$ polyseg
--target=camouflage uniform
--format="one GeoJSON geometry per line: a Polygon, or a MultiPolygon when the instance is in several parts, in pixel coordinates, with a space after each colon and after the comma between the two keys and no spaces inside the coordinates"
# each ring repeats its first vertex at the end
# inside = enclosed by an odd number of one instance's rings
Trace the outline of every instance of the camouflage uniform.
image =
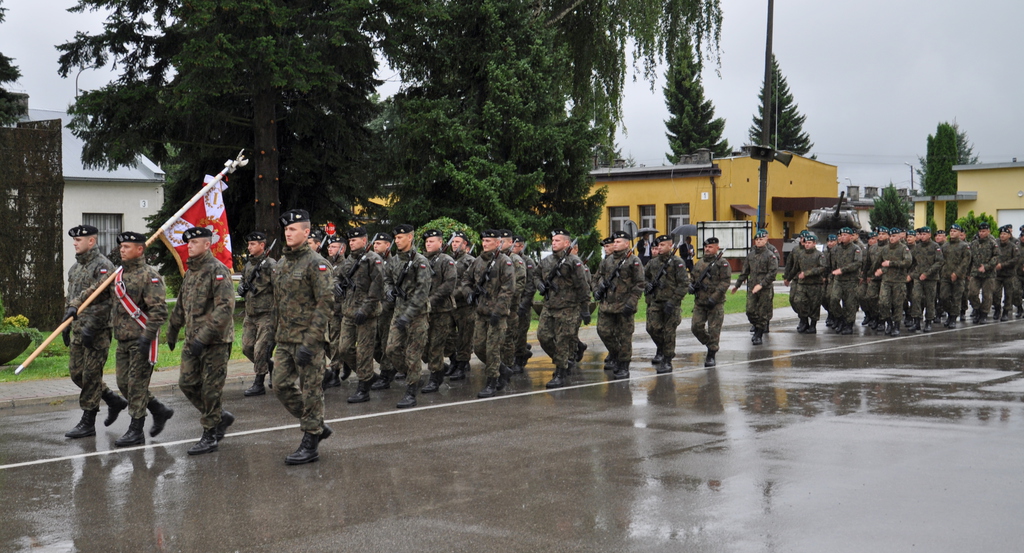
{"type": "Polygon", "coordinates": [[[584,309],[589,316],[589,304],[590,288],[581,260],[566,249],[553,253],[542,260],[536,274],[546,289],[537,330],[537,338],[542,348],[552,358],[556,371],[564,371],[576,350],[577,345],[576,338],[580,322],[580,315],[584,309]]]}
{"type": "Polygon", "coordinates": [[[512,261],[514,273],[514,289],[510,304],[509,314],[506,322],[507,326],[504,343],[502,347],[502,364],[511,367],[515,365],[516,347],[519,325],[519,309],[526,287],[527,272],[525,262],[521,256],[511,253],[511,248],[505,255],[512,261]]]}
{"type": "Polygon", "coordinates": [[[184,395],[201,413],[201,426],[207,430],[215,429],[221,422],[221,396],[226,378],[226,368],[234,335],[233,312],[235,304],[235,293],[230,270],[212,255],[210,250],[197,257],[190,257],[177,302],[171,314],[167,334],[169,343],[177,342],[179,330],[185,328],[179,379],[179,387],[184,395]],[[204,347],[198,357],[192,355],[189,345],[198,340],[204,347]]]}
{"type": "Polygon", "coordinates": [[[501,352],[507,327],[507,319],[515,284],[514,270],[511,259],[497,251],[485,252],[478,256],[459,282],[465,296],[473,295],[476,315],[474,334],[474,350],[477,356],[484,364],[484,374],[487,379],[498,378],[500,374],[501,352]],[[474,289],[478,287],[482,289],[482,295],[474,289]]]}
{"type": "Polygon", "coordinates": [[[533,303],[536,293],[537,265],[531,256],[522,256],[526,271],[525,285],[518,306],[518,326],[515,336],[515,353],[517,360],[517,365],[525,365],[527,359],[532,355],[527,347],[527,337],[533,314],[533,303]]]}
{"type": "MultiPolygon", "coordinates": [[[[69,370],[72,381],[81,389],[79,403],[82,410],[91,411],[98,409],[99,401],[113,395],[103,380],[103,367],[107,358],[111,339],[110,316],[114,299],[112,292],[108,287],[84,310],[78,314],[78,319],[71,324],[72,335],[69,353],[69,370]],[[94,334],[92,347],[85,347],[82,342],[82,331],[88,327],[94,334]]],[[[67,307],[78,307],[88,296],[84,292],[107,279],[114,271],[114,265],[94,247],[86,252],[76,255],[76,262],[68,272],[67,307]]]]}
{"type": "Polygon", "coordinates": [[[645,267],[645,280],[650,290],[646,292],[647,306],[647,317],[646,330],[654,342],[664,361],[671,361],[675,356],[676,337],[677,329],[681,321],[681,312],[680,303],[685,296],[689,285],[689,276],[684,262],[679,256],[663,253],[651,258],[645,267]]]}
{"type": "Polygon", "coordinates": [[[250,260],[243,269],[242,282],[247,283],[251,282],[251,289],[246,293],[244,305],[245,315],[243,323],[242,350],[247,359],[254,363],[255,375],[266,375],[269,371],[269,365],[274,344],[274,328],[271,314],[274,302],[274,296],[271,284],[273,271],[277,261],[265,255],[258,264],[260,271],[259,278],[252,280],[257,264],[250,260]]]}
{"type": "Polygon", "coordinates": [[[412,247],[408,251],[399,253],[384,269],[385,296],[395,295],[394,313],[385,354],[393,369],[406,375],[407,385],[413,389],[418,386],[422,366],[421,362],[427,341],[430,309],[429,297],[431,282],[431,271],[429,261],[412,247]],[[404,293],[404,297],[396,291],[399,287],[404,293]],[[401,328],[401,323],[405,323],[405,328],[401,328]]]}
{"type": "MultiPolygon", "coordinates": [[[[377,321],[377,334],[374,353],[374,359],[379,363],[381,374],[391,373],[394,369],[385,354],[390,333],[390,329],[393,318],[395,304],[393,302],[381,301],[381,311],[377,321]]],[[[388,266],[395,261],[394,257],[390,256],[382,259],[382,272],[386,274],[388,266]]]]}
{"type": "Polygon", "coordinates": [[[454,259],[445,254],[438,251],[426,256],[430,263],[432,276],[429,297],[430,308],[429,313],[429,328],[424,357],[432,378],[439,380],[444,375],[444,352],[449,336],[452,331],[454,323],[452,315],[454,308],[453,294],[457,284],[457,271],[454,259]]]}
{"type": "Polygon", "coordinates": [[[1012,314],[1013,304],[1017,283],[1016,270],[1021,258],[1019,247],[1014,240],[1009,239],[1005,242],[999,239],[996,263],[1000,268],[996,269],[993,286],[993,301],[996,308],[997,314],[1012,314]]]}
{"type": "Polygon", "coordinates": [[[345,296],[336,302],[340,307],[341,317],[338,347],[339,360],[353,368],[360,382],[369,382],[374,379],[373,358],[383,294],[384,277],[383,272],[383,260],[374,252],[367,248],[354,250],[338,267],[338,273],[343,275],[351,281],[345,290],[345,296]],[[357,316],[366,320],[360,324],[356,323],[357,316]]]}
{"type": "Polygon", "coordinates": [[[859,305],[857,296],[858,280],[862,271],[863,256],[861,247],[853,242],[838,245],[831,251],[831,261],[830,272],[837,269],[841,270],[842,274],[833,277],[833,282],[831,294],[832,314],[846,326],[850,326],[854,323],[859,305]]]}
{"type": "Polygon", "coordinates": [[[300,420],[300,428],[305,433],[319,435],[323,428],[323,364],[326,330],[334,308],[332,285],[332,272],[327,261],[303,242],[296,248],[285,246],[282,250],[282,257],[274,267],[272,283],[274,294],[273,314],[276,348],[274,357],[275,369],[272,377],[275,395],[290,414],[300,420]],[[303,366],[298,363],[297,357],[302,346],[312,354],[311,362],[303,366]]]}
{"type": "Polygon", "coordinates": [[[881,278],[874,275],[873,268],[875,263],[881,255],[882,249],[888,246],[887,238],[885,243],[878,243],[868,247],[864,256],[864,270],[862,278],[864,279],[863,293],[861,304],[866,316],[875,321],[881,320],[879,313],[879,297],[881,285],[881,278]]]}
{"type": "Polygon", "coordinates": [[[773,304],[774,292],[773,285],[778,269],[778,260],[767,247],[753,247],[749,253],[744,263],[743,269],[734,286],[738,288],[747,282],[746,313],[749,321],[756,329],[762,332],[766,331],[773,314],[773,304]],[[759,283],[763,288],[755,294],[752,289],[759,283]]]}
{"type": "Polygon", "coordinates": [[[167,319],[166,290],[163,280],[155,268],[146,264],[143,257],[122,262],[123,272],[121,280],[126,294],[147,317],[145,330],[118,300],[112,312],[114,335],[118,342],[116,353],[116,376],[118,388],[129,403],[129,414],[134,419],[144,418],[150,402],[154,399],[149,387],[154,365],[149,362],[149,351],[139,347],[138,340],[143,334],[150,342],[157,339],[160,328],[167,319]]]}
{"type": "MultiPolygon", "coordinates": [[[[475,323],[474,307],[468,303],[466,293],[460,284],[454,288],[453,296],[455,303],[455,308],[452,313],[453,317],[454,328],[449,336],[447,352],[454,362],[463,364],[463,370],[467,369],[473,350],[473,334],[475,323]]],[[[457,282],[461,282],[463,276],[476,258],[465,252],[460,252],[454,255],[457,282]]]]}
{"type": "Polygon", "coordinates": [[[961,299],[964,295],[965,283],[969,274],[972,256],[970,245],[958,238],[949,237],[942,247],[943,257],[943,265],[939,274],[940,280],[939,297],[941,310],[949,315],[945,326],[955,327],[955,320],[961,311],[961,299]],[[958,275],[955,282],[950,277],[954,274],[958,275]]]}
{"type": "Polygon", "coordinates": [[[638,258],[628,249],[620,252],[615,252],[602,260],[597,276],[598,290],[605,284],[605,292],[602,298],[594,298],[599,301],[598,334],[607,349],[612,360],[620,364],[620,370],[627,370],[632,357],[632,338],[635,326],[634,318],[639,300],[644,291],[645,285],[643,266],[638,258]]]}
{"type": "Polygon", "coordinates": [[[798,317],[806,320],[810,328],[814,328],[814,324],[820,317],[821,300],[824,292],[826,268],[824,254],[816,249],[807,250],[801,247],[792,251],[788,258],[793,260],[793,266],[785,277],[797,285],[795,290],[791,290],[791,304],[798,317]],[[804,278],[799,278],[800,273],[804,273],[804,278]]]}
{"type": "Polygon", "coordinates": [[[913,258],[908,247],[902,242],[895,242],[881,248],[881,252],[873,268],[873,272],[882,269],[879,303],[879,314],[882,320],[891,320],[896,328],[898,328],[906,294],[906,280],[909,269],[913,262],[913,258]],[[889,261],[889,267],[883,267],[882,262],[889,261]]]}
{"type": "Polygon", "coordinates": [[[923,241],[919,240],[911,251],[914,261],[914,269],[911,275],[913,284],[911,302],[911,317],[915,319],[925,318],[929,322],[936,317],[934,311],[936,302],[938,279],[944,260],[942,251],[934,240],[923,241]],[[922,273],[927,278],[923,281],[919,279],[922,273]]]}
{"type": "Polygon", "coordinates": [[[972,254],[971,277],[968,289],[968,299],[976,315],[987,317],[992,308],[995,284],[995,266],[998,262],[998,241],[991,235],[984,239],[977,235],[970,245],[970,249],[972,254]],[[984,272],[980,271],[980,267],[984,267],[984,272]]]}
{"type": "Polygon", "coordinates": [[[691,331],[700,343],[706,346],[710,352],[717,352],[719,348],[719,341],[724,319],[724,310],[725,294],[731,282],[731,268],[728,261],[720,258],[710,269],[707,277],[702,283],[697,281],[703,273],[714,260],[714,256],[706,255],[695,264],[693,271],[694,279],[694,286],[698,286],[694,299],[694,307],[691,322],[691,331]]]}

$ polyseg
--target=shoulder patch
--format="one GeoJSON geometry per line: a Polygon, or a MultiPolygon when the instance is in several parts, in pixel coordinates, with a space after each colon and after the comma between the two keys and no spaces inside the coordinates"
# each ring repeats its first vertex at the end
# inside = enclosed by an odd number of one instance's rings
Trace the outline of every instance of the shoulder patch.
{"type": "Polygon", "coordinates": [[[159,279],[160,278],[151,278],[151,283],[156,284],[157,284],[160,282],[159,279]]]}
{"type": "Polygon", "coordinates": [[[218,274],[214,277],[217,281],[221,281],[225,279],[224,275],[218,274]]]}
{"type": "Polygon", "coordinates": [[[377,259],[379,260],[375,260],[375,264],[379,264],[378,265],[382,263],[381,260],[377,259]]]}
{"type": "Polygon", "coordinates": [[[99,273],[102,274],[107,274],[108,272],[108,270],[104,268],[100,268],[99,273]]]}
{"type": "Polygon", "coordinates": [[[455,265],[454,261],[450,261],[447,263],[451,266],[454,266],[455,265]]]}
{"type": "Polygon", "coordinates": [[[327,270],[327,266],[324,264],[319,264],[318,266],[318,270],[321,271],[325,271],[327,270]]]}
{"type": "Polygon", "coordinates": [[[638,261],[633,262],[634,266],[639,266],[640,264],[640,262],[638,261]]]}
{"type": "Polygon", "coordinates": [[[511,263],[513,262],[510,261],[506,262],[507,267],[508,266],[510,266],[513,264],[511,263]]]}
{"type": "Polygon", "coordinates": [[[577,262],[576,261],[575,266],[581,266],[582,264],[581,262],[577,262]]]}
{"type": "Polygon", "coordinates": [[[424,269],[426,268],[426,265],[425,264],[421,264],[420,263],[419,268],[424,269]]]}

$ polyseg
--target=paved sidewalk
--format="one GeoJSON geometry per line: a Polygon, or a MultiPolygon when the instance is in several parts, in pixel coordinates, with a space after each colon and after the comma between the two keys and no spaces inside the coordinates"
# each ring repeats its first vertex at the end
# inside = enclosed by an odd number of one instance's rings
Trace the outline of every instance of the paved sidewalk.
{"type": "MultiPolygon", "coordinates": [[[[60,405],[67,401],[76,404],[80,389],[68,378],[53,379],[0,383],[0,410],[44,404],[60,405]]],[[[156,394],[177,390],[179,367],[175,366],[160,367],[153,373],[150,388],[156,394]]],[[[227,372],[227,384],[251,381],[254,375],[252,363],[246,359],[229,361],[227,372]]],[[[604,351],[596,331],[596,324],[592,324],[581,328],[580,337],[594,351],[604,351]]],[[[788,322],[795,320],[795,315],[790,307],[775,309],[773,323],[775,328],[780,328],[788,322]]],[[[724,328],[741,328],[749,325],[744,313],[725,315],[724,328]]],[[[678,332],[689,337],[690,318],[682,320],[678,332]]],[[[106,374],[103,379],[111,389],[117,390],[115,374],[106,374]]],[[[646,336],[645,326],[644,322],[638,322],[634,333],[646,336]]],[[[530,342],[536,344],[535,331],[527,335],[530,342]]]]}

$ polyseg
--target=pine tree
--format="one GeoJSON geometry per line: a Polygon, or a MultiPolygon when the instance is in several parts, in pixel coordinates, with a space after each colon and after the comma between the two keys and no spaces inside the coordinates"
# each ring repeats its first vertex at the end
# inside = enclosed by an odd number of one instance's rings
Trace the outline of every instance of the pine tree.
{"type": "MultiPolygon", "coordinates": [[[[17,97],[0,86],[0,126],[10,125],[17,121],[20,116],[24,114],[24,106],[17,99],[17,97]]],[[[21,76],[19,69],[13,63],[12,59],[0,53],[0,85],[17,81],[21,76]]],[[[0,23],[4,22],[6,9],[2,7],[2,0],[0,0],[0,23]]]]}
{"type": "MultiPolygon", "coordinates": [[[[799,113],[785,78],[782,74],[777,60],[773,54],[772,61],[772,93],[769,99],[771,109],[771,132],[768,146],[787,151],[800,155],[805,155],[814,147],[803,127],[806,116],[799,113]]],[[[762,143],[763,123],[763,116],[766,97],[763,83],[758,97],[761,106],[753,118],[753,123],[749,130],[750,141],[754,144],[762,143]]]]}
{"type": "Polygon", "coordinates": [[[909,223],[909,215],[911,208],[910,203],[899,195],[894,185],[890,183],[874,201],[874,207],[869,210],[869,223],[872,228],[881,226],[888,227],[897,227],[906,229],[909,223]]]}
{"type": "Polygon", "coordinates": [[[694,62],[694,55],[689,40],[682,40],[673,57],[673,61],[666,75],[667,84],[663,89],[666,103],[671,117],[665,122],[671,153],[666,154],[669,161],[674,164],[678,162],[680,156],[689,155],[702,148],[710,149],[716,157],[727,157],[731,152],[727,140],[722,138],[725,125],[724,118],[714,118],[714,107],[711,101],[705,99],[699,70],[694,62]]]}
{"type": "MultiPolygon", "coordinates": [[[[961,156],[958,146],[959,139],[957,127],[948,123],[939,123],[935,135],[929,135],[927,139],[927,154],[923,161],[923,172],[921,186],[926,195],[952,195],[957,193],[957,177],[952,167],[960,162],[961,156]]],[[[958,214],[958,207],[956,202],[946,202],[946,221],[955,221],[958,214]]],[[[931,220],[934,210],[934,203],[929,202],[926,209],[927,217],[931,220]]]]}

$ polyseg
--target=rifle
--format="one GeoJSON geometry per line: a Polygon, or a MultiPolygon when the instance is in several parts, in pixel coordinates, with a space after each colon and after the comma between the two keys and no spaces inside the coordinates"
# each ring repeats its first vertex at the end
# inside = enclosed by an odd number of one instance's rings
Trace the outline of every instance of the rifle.
{"type": "Polygon", "coordinates": [[[691,295],[695,295],[699,291],[704,290],[707,286],[703,283],[709,275],[711,270],[723,256],[725,250],[724,248],[720,250],[715,259],[710,262],[694,282],[690,284],[688,290],[691,295]]]}
{"type": "Polygon", "coordinates": [[[576,237],[565,250],[565,254],[551,270],[546,278],[541,281],[542,290],[540,295],[546,299],[548,294],[553,291],[557,293],[558,291],[558,286],[554,281],[555,278],[564,264],[571,252],[578,242],[580,238],[576,237]]]}
{"type": "Polygon", "coordinates": [[[618,285],[614,282],[618,277],[624,264],[632,255],[631,250],[628,254],[623,256],[623,260],[619,262],[612,274],[606,279],[603,277],[597,288],[593,293],[595,300],[602,301],[606,295],[608,291],[614,292],[617,286],[618,285]]]}
{"type": "Polygon", "coordinates": [[[352,286],[352,278],[355,272],[357,271],[360,264],[366,256],[366,250],[355,262],[347,273],[339,276],[335,284],[335,294],[339,299],[345,297],[348,289],[352,286]]]}
{"type": "Polygon", "coordinates": [[[500,252],[496,249],[493,257],[478,280],[472,284],[472,291],[468,298],[468,303],[471,305],[476,305],[480,298],[487,297],[488,293],[485,286],[491,278],[491,271],[497,260],[499,253],[500,252]]]}
{"type": "Polygon", "coordinates": [[[676,245],[671,252],[670,257],[662,266],[658,274],[652,280],[647,282],[645,286],[645,294],[649,294],[654,291],[660,288],[662,279],[667,271],[671,258],[675,256],[678,251],[680,246],[676,245]]]}
{"type": "Polygon", "coordinates": [[[403,269],[393,287],[393,296],[396,298],[400,298],[404,300],[408,298],[407,292],[401,287],[409,271],[416,260],[416,258],[413,254],[410,260],[403,269]]]}
{"type": "Polygon", "coordinates": [[[255,268],[247,281],[244,281],[239,287],[237,291],[240,297],[244,297],[249,292],[253,290],[254,283],[260,278],[263,264],[270,252],[276,244],[277,238],[271,244],[269,248],[267,248],[259,259],[259,263],[257,263],[255,268]]]}

